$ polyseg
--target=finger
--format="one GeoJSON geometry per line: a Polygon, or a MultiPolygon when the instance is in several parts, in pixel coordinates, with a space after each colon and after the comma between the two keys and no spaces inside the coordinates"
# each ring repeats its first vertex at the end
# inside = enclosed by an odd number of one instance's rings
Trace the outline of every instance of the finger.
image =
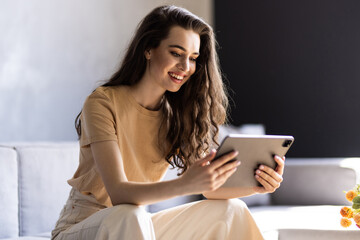
{"type": "Polygon", "coordinates": [[[276,171],[277,173],[281,175],[283,175],[285,163],[285,157],[281,158],[281,157],[276,155],[274,158],[274,159],[278,165],[277,164],[276,171]]]}
{"type": "Polygon", "coordinates": [[[224,174],[225,173],[232,170],[237,168],[240,164],[241,162],[237,160],[237,161],[232,162],[227,164],[225,164],[221,166],[215,170],[218,174],[219,175],[215,177],[217,177],[224,174]]]}
{"type": "Polygon", "coordinates": [[[218,168],[223,165],[229,161],[234,159],[238,154],[238,152],[237,151],[233,151],[229,153],[222,156],[218,158],[214,161],[215,160],[212,160],[210,165],[208,166],[213,170],[214,170],[218,168]]]}
{"type": "Polygon", "coordinates": [[[218,186],[216,187],[219,187],[224,184],[229,177],[230,177],[236,172],[237,168],[233,168],[229,170],[218,176],[216,180],[217,180],[218,184],[217,184],[218,186]]]}
{"type": "Polygon", "coordinates": [[[202,159],[198,160],[197,162],[200,166],[204,166],[211,162],[214,158],[216,154],[216,150],[214,149],[212,149],[209,154],[202,159]]]}
{"type": "Polygon", "coordinates": [[[282,178],[281,176],[270,168],[269,168],[275,176],[271,175],[264,171],[259,170],[261,169],[256,170],[256,175],[260,177],[266,181],[272,186],[275,188],[278,188],[283,179],[282,178]]]}
{"type": "Polygon", "coordinates": [[[254,186],[253,189],[255,193],[266,193],[266,189],[262,186],[254,186]]]}
{"type": "Polygon", "coordinates": [[[267,181],[263,178],[257,175],[255,175],[255,177],[260,184],[265,188],[266,192],[270,192],[270,193],[274,192],[276,188],[274,187],[267,181]]]}
{"type": "Polygon", "coordinates": [[[259,171],[260,173],[261,171],[268,175],[272,178],[276,180],[274,181],[281,182],[283,181],[282,175],[281,175],[277,172],[273,170],[273,169],[269,167],[264,165],[260,165],[258,170],[255,172],[259,171]]]}

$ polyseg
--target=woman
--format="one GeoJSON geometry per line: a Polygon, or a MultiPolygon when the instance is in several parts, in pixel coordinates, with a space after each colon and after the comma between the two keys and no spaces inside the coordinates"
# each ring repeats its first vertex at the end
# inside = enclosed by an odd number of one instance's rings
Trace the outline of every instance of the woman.
{"type": "Polygon", "coordinates": [[[277,172],[265,166],[257,171],[256,176],[262,187],[251,189],[239,189],[236,193],[217,189],[234,173],[240,162],[227,162],[235,158],[238,152],[230,153],[213,162],[215,151],[209,149],[214,146],[219,124],[225,123],[226,117],[227,99],[218,67],[214,36],[211,27],[202,20],[184,9],[172,6],[163,6],[155,9],[142,20],[130,45],[120,68],[107,83],[95,90],[86,100],[82,111],[77,118],[76,126],[80,139],[80,163],[74,177],[68,181],[72,188],[69,198],[52,233],[52,239],[223,239],[263,239],[244,203],[239,200],[207,200],[181,206],[150,215],[140,206],[150,204],[178,196],[203,193],[206,197],[214,199],[226,199],[240,197],[257,193],[273,192],[281,184],[283,167],[283,159],[275,158],[279,166],[277,172]],[[170,164],[179,168],[181,175],[178,179],[160,182],[170,164]]]}

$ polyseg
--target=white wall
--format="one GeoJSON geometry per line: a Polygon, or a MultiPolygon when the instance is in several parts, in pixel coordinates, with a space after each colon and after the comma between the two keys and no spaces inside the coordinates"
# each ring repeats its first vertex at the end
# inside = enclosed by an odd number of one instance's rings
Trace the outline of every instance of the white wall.
{"type": "Polygon", "coordinates": [[[39,0],[0,0],[0,141],[58,141],[75,140],[74,120],[88,94],[98,85],[100,80],[105,80],[112,74],[119,64],[122,55],[139,21],[150,11],[155,7],[166,3],[182,6],[203,18],[211,24],[213,5],[212,0],[186,0],[178,1],[150,0],[39,0]]]}

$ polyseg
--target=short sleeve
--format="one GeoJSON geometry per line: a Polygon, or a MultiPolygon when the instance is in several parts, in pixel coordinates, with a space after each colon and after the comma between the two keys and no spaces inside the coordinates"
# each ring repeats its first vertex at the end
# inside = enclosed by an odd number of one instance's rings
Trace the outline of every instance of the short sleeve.
{"type": "Polygon", "coordinates": [[[81,131],[80,143],[82,147],[90,144],[96,142],[108,140],[117,140],[115,124],[114,108],[112,103],[108,97],[102,91],[96,90],[85,101],[81,115],[81,131]]]}

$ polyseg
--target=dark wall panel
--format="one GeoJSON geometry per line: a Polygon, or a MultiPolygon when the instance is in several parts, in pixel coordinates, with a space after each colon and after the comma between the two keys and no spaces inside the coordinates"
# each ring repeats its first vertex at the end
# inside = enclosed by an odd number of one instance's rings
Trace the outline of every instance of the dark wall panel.
{"type": "Polygon", "coordinates": [[[260,1],[256,0],[240,1],[215,1],[215,29],[220,47],[219,54],[222,68],[233,92],[232,96],[233,100],[231,115],[231,122],[236,125],[247,123],[262,123],[266,126],[267,134],[291,134],[295,136],[295,143],[288,156],[303,157],[343,157],[360,156],[360,1],[320,0],[303,0],[299,1],[273,0],[260,1]]]}

